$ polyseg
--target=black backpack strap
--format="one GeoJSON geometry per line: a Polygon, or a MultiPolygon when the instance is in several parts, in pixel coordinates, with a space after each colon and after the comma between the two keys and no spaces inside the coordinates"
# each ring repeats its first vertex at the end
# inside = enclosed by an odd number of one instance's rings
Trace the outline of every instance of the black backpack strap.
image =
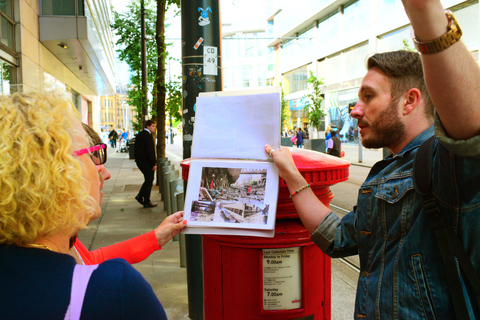
{"type": "Polygon", "coordinates": [[[446,269],[448,286],[453,303],[457,319],[470,319],[458,271],[455,257],[457,258],[464,275],[474,290],[477,306],[480,306],[480,280],[462,244],[439,210],[435,199],[432,193],[433,145],[434,147],[435,137],[431,137],[420,146],[415,157],[413,169],[414,186],[416,190],[423,198],[424,210],[426,215],[432,224],[444,263],[446,269]]]}

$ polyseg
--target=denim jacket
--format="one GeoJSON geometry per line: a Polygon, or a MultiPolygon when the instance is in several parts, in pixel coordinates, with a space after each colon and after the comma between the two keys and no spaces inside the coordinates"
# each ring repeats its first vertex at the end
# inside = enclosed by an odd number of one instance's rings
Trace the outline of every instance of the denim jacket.
{"type": "MultiPolygon", "coordinates": [[[[416,137],[399,153],[375,164],[359,190],[356,208],[340,220],[335,214],[331,213],[323,220],[311,237],[314,242],[327,254],[332,257],[342,257],[359,254],[361,269],[358,282],[355,309],[355,318],[378,319],[455,319],[454,312],[446,282],[446,276],[440,252],[430,223],[423,213],[422,198],[414,190],[412,173],[414,157],[419,146],[435,133],[432,126],[416,137]]],[[[433,170],[433,193],[441,210],[459,237],[479,274],[480,264],[480,136],[466,141],[453,141],[446,136],[437,117],[435,134],[440,142],[435,143],[433,170]]]]}

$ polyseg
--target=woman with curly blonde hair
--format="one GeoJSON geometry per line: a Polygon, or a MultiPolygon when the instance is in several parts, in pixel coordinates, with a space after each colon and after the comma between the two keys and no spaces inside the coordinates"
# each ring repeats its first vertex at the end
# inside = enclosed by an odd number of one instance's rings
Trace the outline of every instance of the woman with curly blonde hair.
{"type": "Polygon", "coordinates": [[[71,238],[95,216],[100,214],[99,198],[100,194],[99,170],[95,165],[95,160],[85,132],[72,105],[64,95],[53,92],[49,93],[18,93],[0,98],[0,305],[1,319],[62,319],[77,316],[82,319],[166,319],[165,313],[151,287],[138,272],[122,259],[109,260],[91,268],[91,278],[85,282],[84,299],[75,299],[78,279],[82,279],[82,272],[77,272],[76,262],[69,254],[71,238]]]}
{"type": "MultiPolygon", "coordinates": [[[[183,212],[179,211],[165,218],[163,222],[154,230],[130,239],[94,250],[90,251],[83,245],[79,239],[73,239],[73,246],[69,253],[76,259],[77,263],[88,265],[97,264],[109,259],[118,258],[122,258],[131,264],[140,262],[144,260],[167,243],[186,226],[187,220],[183,220],[183,212]]],[[[111,174],[103,165],[107,160],[107,146],[90,126],[82,123],[83,128],[90,139],[90,146],[99,148],[96,162],[97,168],[100,174],[100,190],[103,190],[103,181],[111,179],[111,174]]],[[[95,215],[91,217],[90,221],[99,217],[95,215]]],[[[103,194],[100,194],[100,203],[101,203],[103,194]]]]}

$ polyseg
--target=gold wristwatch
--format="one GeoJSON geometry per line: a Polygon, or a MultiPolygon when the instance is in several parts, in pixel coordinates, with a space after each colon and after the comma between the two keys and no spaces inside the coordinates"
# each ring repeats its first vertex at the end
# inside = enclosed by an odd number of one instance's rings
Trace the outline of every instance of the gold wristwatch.
{"type": "Polygon", "coordinates": [[[413,41],[417,50],[423,54],[432,54],[440,52],[448,48],[460,40],[462,33],[461,29],[456,19],[453,14],[450,10],[446,10],[445,13],[447,17],[448,21],[447,32],[441,36],[435,39],[428,41],[420,41],[414,37],[413,41]]]}

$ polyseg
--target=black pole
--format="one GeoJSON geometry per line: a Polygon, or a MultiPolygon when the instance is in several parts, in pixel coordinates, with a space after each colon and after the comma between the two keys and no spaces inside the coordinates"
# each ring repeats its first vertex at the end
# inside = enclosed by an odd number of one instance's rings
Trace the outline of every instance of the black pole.
{"type": "Polygon", "coordinates": [[[146,47],[146,32],[145,17],[145,13],[144,0],[141,0],[141,57],[142,79],[142,125],[145,126],[146,119],[147,113],[147,70],[146,47]]]}
{"type": "MultiPolygon", "coordinates": [[[[222,91],[221,50],[221,29],[219,0],[181,0],[182,32],[182,63],[183,85],[183,159],[191,158],[191,152],[195,115],[195,107],[196,99],[200,92],[222,91]]],[[[203,320],[203,272],[202,235],[185,235],[189,314],[191,320],[203,320]]]]}
{"type": "Polygon", "coordinates": [[[173,138],[173,131],[172,127],[173,129],[172,115],[170,115],[169,131],[170,143],[171,144],[173,144],[174,143],[173,138]]]}

